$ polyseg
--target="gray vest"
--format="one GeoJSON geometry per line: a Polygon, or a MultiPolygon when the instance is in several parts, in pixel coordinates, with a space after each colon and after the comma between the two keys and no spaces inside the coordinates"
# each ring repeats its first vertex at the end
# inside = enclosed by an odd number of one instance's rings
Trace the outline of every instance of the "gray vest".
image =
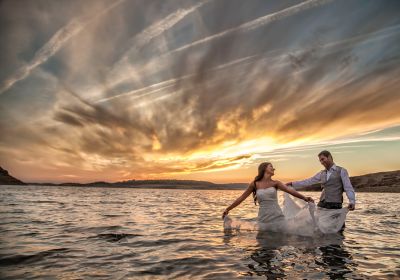
{"type": "Polygon", "coordinates": [[[329,180],[327,180],[327,171],[325,170],[321,171],[321,183],[322,191],[320,199],[320,201],[324,200],[326,202],[343,203],[343,192],[344,190],[342,180],[340,175],[342,168],[338,166],[337,165],[337,170],[332,172],[330,176],[329,175],[329,180]]]}

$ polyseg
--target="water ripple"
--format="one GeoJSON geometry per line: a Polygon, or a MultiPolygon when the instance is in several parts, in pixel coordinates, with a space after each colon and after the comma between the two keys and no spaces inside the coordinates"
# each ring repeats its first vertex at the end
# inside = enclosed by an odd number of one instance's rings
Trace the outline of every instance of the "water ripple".
{"type": "Polygon", "coordinates": [[[57,248],[59,249],[54,249],[38,252],[34,254],[26,255],[14,255],[0,258],[0,266],[5,266],[23,264],[27,264],[36,262],[44,260],[50,257],[59,256],[69,251],[69,249],[65,248],[57,248]]]}

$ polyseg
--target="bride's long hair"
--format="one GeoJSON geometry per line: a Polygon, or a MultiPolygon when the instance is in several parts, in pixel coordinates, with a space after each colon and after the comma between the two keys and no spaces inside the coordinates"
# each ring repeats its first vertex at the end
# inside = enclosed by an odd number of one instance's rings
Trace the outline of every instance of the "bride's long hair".
{"type": "Polygon", "coordinates": [[[261,180],[264,176],[265,170],[271,163],[269,162],[262,162],[258,167],[258,173],[253,182],[253,197],[255,205],[257,205],[257,201],[256,186],[256,182],[261,180]]]}

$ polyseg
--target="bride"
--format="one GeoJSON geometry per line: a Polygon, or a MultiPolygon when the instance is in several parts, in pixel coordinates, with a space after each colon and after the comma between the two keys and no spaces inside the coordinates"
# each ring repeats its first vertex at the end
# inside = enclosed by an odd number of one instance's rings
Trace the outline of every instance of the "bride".
{"type": "Polygon", "coordinates": [[[311,197],[307,197],[298,192],[279,181],[271,180],[275,170],[272,164],[268,162],[262,162],[258,168],[258,174],[242,195],[235,200],[231,205],[227,207],[222,216],[224,220],[224,228],[230,228],[235,227],[235,224],[241,224],[246,223],[236,221],[227,216],[230,210],[236,207],[248,197],[252,192],[255,204],[258,202],[260,206],[256,225],[257,229],[263,231],[286,232],[304,235],[308,235],[316,229],[320,229],[323,233],[332,233],[337,232],[343,224],[347,213],[346,210],[341,209],[337,210],[330,210],[318,209],[315,212],[315,206],[311,197]],[[278,203],[277,194],[278,189],[285,192],[284,210],[282,210],[278,203]],[[286,193],[305,201],[301,206],[289,197],[286,193]]]}

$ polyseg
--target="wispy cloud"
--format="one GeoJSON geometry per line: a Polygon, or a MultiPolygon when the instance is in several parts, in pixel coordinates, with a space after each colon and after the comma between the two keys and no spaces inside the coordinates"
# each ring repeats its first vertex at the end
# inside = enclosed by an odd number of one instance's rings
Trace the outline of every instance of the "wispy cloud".
{"type": "Polygon", "coordinates": [[[24,79],[37,67],[45,62],[64,46],[68,41],[80,32],[89,24],[95,20],[102,16],[126,0],[119,0],[114,2],[108,6],[98,13],[91,15],[82,17],[78,17],[71,20],[68,24],[64,26],[55,33],[46,44],[43,45],[35,54],[33,58],[29,63],[22,67],[12,76],[6,80],[0,88],[0,95],[2,94],[10,88],[17,82],[24,79]]]}
{"type": "Polygon", "coordinates": [[[263,16],[248,22],[244,23],[237,27],[228,29],[219,33],[209,36],[191,43],[183,46],[171,51],[172,52],[177,52],[182,51],[195,46],[206,43],[211,41],[234,33],[241,32],[246,32],[260,27],[282,19],[296,14],[308,9],[309,9],[332,2],[334,0],[309,0],[300,3],[296,5],[291,6],[280,11],[263,16]]]}
{"type": "Polygon", "coordinates": [[[122,57],[115,65],[114,67],[126,63],[127,59],[131,56],[138,53],[142,48],[154,39],[162,34],[166,32],[183,19],[188,15],[194,12],[205,4],[211,0],[207,0],[198,3],[189,8],[185,9],[179,9],[147,27],[129,41],[128,45],[132,46],[122,57]]]}
{"type": "MultiPolygon", "coordinates": [[[[120,60],[114,65],[115,71],[119,72],[113,79],[112,84],[115,85],[124,81],[124,76],[129,72],[128,79],[132,79],[132,72],[136,73],[136,75],[143,75],[143,69],[163,68],[163,61],[166,61],[164,67],[169,67],[169,61],[171,60],[171,56],[177,53],[205,43],[209,43],[216,39],[222,38],[233,34],[236,36],[240,33],[245,33],[269,24],[276,21],[289,17],[306,10],[335,1],[333,0],[309,0],[286,8],[280,11],[266,15],[244,23],[236,27],[228,29],[169,51],[158,56],[156,60],[148,62],[146,66],[141,65],[133,68],[127,63],[127,58],[145,44],[149,42],[156,36],[161,35],[159,26],[167,25],[165,26],[170,27],[185,16],[200,7],[203,4],[199,4],[185,11],[178,11],[170,15],[146,29],[132,40],[135,44],[131,51],[124,55],[123,59],[120,60]],[[169,25],[168,22],[174,23],[169,25]]],[[[161,29],[164,33],[166,29],[161,29]]]]}
{"type": "MultiPolygon", "coordinates": [[[[318,51],[323,51],[326,55],[352,48],[357,44],[367,44],[393,36],[399,35],[400,25],[395,25],[372,32],[342,40],[330,42],[306,49],[291,50],[289,54],[284,50],[279,49],[255,55],[238,58],[232,60],[210,68],[205,70],[210,72],[227,71],[231,71],[230,67],[238,67],[251,63],[257,62],[259,66],[263,63],[269,66],[270,71],[275,67],[282,67],[290,65],[297,69],[302,68],[312,57],[318,51]]],[[[163,81],[133,90],[116,94],[112,96],[99,99],[93,102],[98,103],[110,101],[120,98],[134,96],[138,98],[150,95],[168,89],[174,88],[176,84],[183,80],[195,77],[197,73],[191,73],[180,77],[163,81]]],[[[348,56],[344,56],[342,62],[344,67],[349,67],[354,57],[348,56]]],[[[153,65],[157,61],[150,61],[149,64],[153,65]]],[[[145,70],[141,74],[146,75],[145,70]]],[[[157,58],[158,61],[163,58],[157,58]]]]}

